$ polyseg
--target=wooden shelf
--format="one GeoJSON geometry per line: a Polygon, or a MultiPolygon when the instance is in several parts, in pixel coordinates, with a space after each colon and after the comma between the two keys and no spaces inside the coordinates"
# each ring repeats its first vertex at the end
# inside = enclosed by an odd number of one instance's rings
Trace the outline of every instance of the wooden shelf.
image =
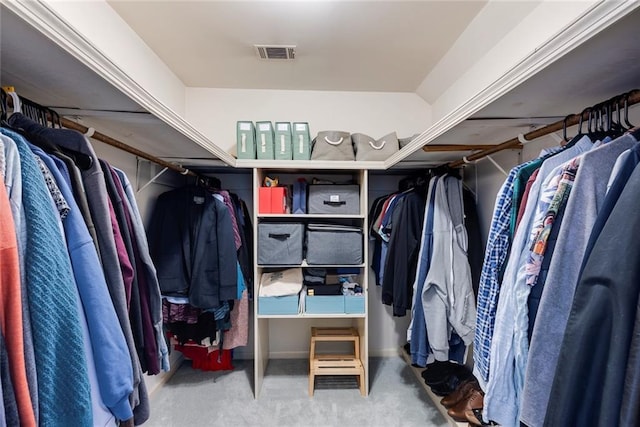
{"type": "Polygon", "coordinates": [[[413,366],[411,362],[411,357],[402,347],[400,351],[402,356],[407,364],[413,372],[416,377],[418,381],[423,387],[436,408],[443,416],[452,427],[467,427],[471,425],[466,422],[457,422],[448,415],[447,410],[440,402],[443,397],[438,396],[432,392],[430,387],[425,383],[421,375],[425,368],[421,368],[413,366]]]}

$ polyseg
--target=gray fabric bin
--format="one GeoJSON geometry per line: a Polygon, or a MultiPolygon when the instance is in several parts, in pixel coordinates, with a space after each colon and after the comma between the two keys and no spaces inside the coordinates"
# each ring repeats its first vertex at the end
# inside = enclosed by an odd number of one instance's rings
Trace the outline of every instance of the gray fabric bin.
{"type": "Polygon", "coordinates": [[[258,223],[258,259],[257,261],[259,265],[301,265],[303,258],[303,250],[304,224],[300,223],[258,223]]]}
{"type": "Polygon", "coordinates": [[[362,229],[357,227],[337,225],[317,224],[308,224],[306,234],[307,247],[306,254],[306,260],[308,265],[358,265],[363,263],[363,238],[362,229]]]}
{"type": "Polygon", "coordinates": [[[308,214],[360,214],[360,191],[358,185],[315,184],[309,186],[308,195],[308,214]]]}

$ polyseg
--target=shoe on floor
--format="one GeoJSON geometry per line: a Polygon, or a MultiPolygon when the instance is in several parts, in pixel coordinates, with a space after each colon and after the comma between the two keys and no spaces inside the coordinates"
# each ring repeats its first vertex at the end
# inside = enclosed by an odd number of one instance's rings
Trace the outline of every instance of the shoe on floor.
{"type": "Polygon", "coordinates": [[[435,361],[434,363],[427,365],[427,368],[423,371],[421,375],[427,385],[432,386],[436,384],[440,384],[446,381],[450,375],[456,375],[461,380],[468,379],[472,374],[470,370],[463,365],[452,362],[435,361]]]}
{"type": "Polygon", "coordinates": [[[459,384],[457,388],[451,393],[444,397],[440,402],[444,407],[449,408],[454,406],[463,399],[467,398],[470,393],[473,389],[479,389],[478,381],[474,379],[465,381],[459,384]]]}
{"type": "Polygon", "coordinates": [[[467,411],[472,411],[475,409],[483,409],[483,393],[479,390],[473,389],[469,394],[467,398],[462,400],[452,407],[448,409],[447,413],[451,417],[458,422],[467,422],[468,420],[466,414],[467,411]]]}

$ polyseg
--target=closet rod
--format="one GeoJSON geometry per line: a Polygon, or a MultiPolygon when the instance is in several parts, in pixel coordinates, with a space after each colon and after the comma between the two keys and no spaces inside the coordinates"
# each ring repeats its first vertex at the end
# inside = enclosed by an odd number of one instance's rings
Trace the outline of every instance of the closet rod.
{"type": "MultiPolygon", "coordinates": [[[[164,160],[142,151],[115,139],[96,131],[92,128],[88,128],[78,123],[60,116],[54,111],[40,105],[19,95],[20,100],[28,102],[46,111],[46,117],[49,122],[54,123],[52,113],[57,115],[55,122],[68,129],[75,130],[89,137],[127,152],[136,156],[147,160],[186,176],[200,177],[200,175],[188,169],[176,164],[168,162],[164,160]]],[[[15,89],[11,86],[1,88],[3,95],[7,94],[11,92],[15,93],[15,89]]],[[[13,97],[8,97],[6,100],[9,106],[13,106],[13,97]]]]}
{"type": "Polygon", "coordinates": [[[141,158],[143,158],[159,165],[177,172],[183,175],[198,177],[200,176],[198,174],[188,169],[176,164],[168,162],[124,143],[101,133],[96,131],[91,134],[87,133],[90,129],[78,123],[62,117],[60,119],[60,123],[63,127],[77,131],[86,135],[94,139],[122,150],[141,158]]]}
{"type": "MultiPolygon", "coordinates": [[[[495,147],[495,145],[476,145],[454,144],[428,144],[423,146],[422,150],[426,152],[437,152],[460,151],[472,151],[485,150],[490,149],[495,147]]],[[[515,146],[514,148],[521,148],[521,146],[515,146]]]]}
{"type": "MultiPolygon", "coordinates": [[[[528,141],[562,130],[565,126],[568,127],[579,124],[580,119],[588,120],[589,116],[589,111],[585,109],[582,113],[570,115],[564,120],[559,121],[527,133],[523,135],[524,139],[528,141]]],[[[521,140],[517,136],[504,142],[496,145],[491,148],[466,156],[464,160],[462,159],[448,163],[448,166],[454,168],[462,166],[467,162],[475,161],[503,150],[516,148],[521,144],[521,140]]],[[[630,106],[640,102],[640,91],[636,90],[631,92],[627,99],[627,105],[630,106]]],[[[624,102],[624,97],[618,100],[618,103],[624,102]]]]}

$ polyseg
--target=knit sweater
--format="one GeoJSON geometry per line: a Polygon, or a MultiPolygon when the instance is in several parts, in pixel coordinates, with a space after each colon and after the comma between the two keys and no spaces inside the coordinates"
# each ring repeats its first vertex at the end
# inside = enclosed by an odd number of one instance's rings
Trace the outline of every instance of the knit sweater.
{"type": "Polygon", "coordinates": [[[23,192],[23,205],[26,215],[25,273],[29,300],[37,371],[39,410],[39,425],[44,426],[88,426],[92,425],[90,390],[83,347],[83,338],[76,303],[77,293],[69,259],[52,205],[52,200],[40,170],[26,142],[20,135],[3,129],[16,143],[20,157],[23,192]]]}
{"type": "Polygon", "coordinates": [[[9,119],[10,124],[40,136],[61,147],[88,155],[93,159],[91,167],[82,171],[82,176],[92,217],[96,228],[100,256],[103,264],[103,269],[112,301],[127,343],[133,369],[134,381],[134,390],[130,399],[133,407],[136,421],[145,419],[147,411],[143,409],[144,415],[138,416],[136,406],[140,405],[148,409],[148,398],[141,385],[143,381],[139,362],[135,349],[126,304],[123,280],[117,255],[107,202],[108,198],[103,174],[100,168],[97,156],[88,140],[80,133],[72,130],[47,128],[42,126],[19,113],[13,113],[9,119]]]}

